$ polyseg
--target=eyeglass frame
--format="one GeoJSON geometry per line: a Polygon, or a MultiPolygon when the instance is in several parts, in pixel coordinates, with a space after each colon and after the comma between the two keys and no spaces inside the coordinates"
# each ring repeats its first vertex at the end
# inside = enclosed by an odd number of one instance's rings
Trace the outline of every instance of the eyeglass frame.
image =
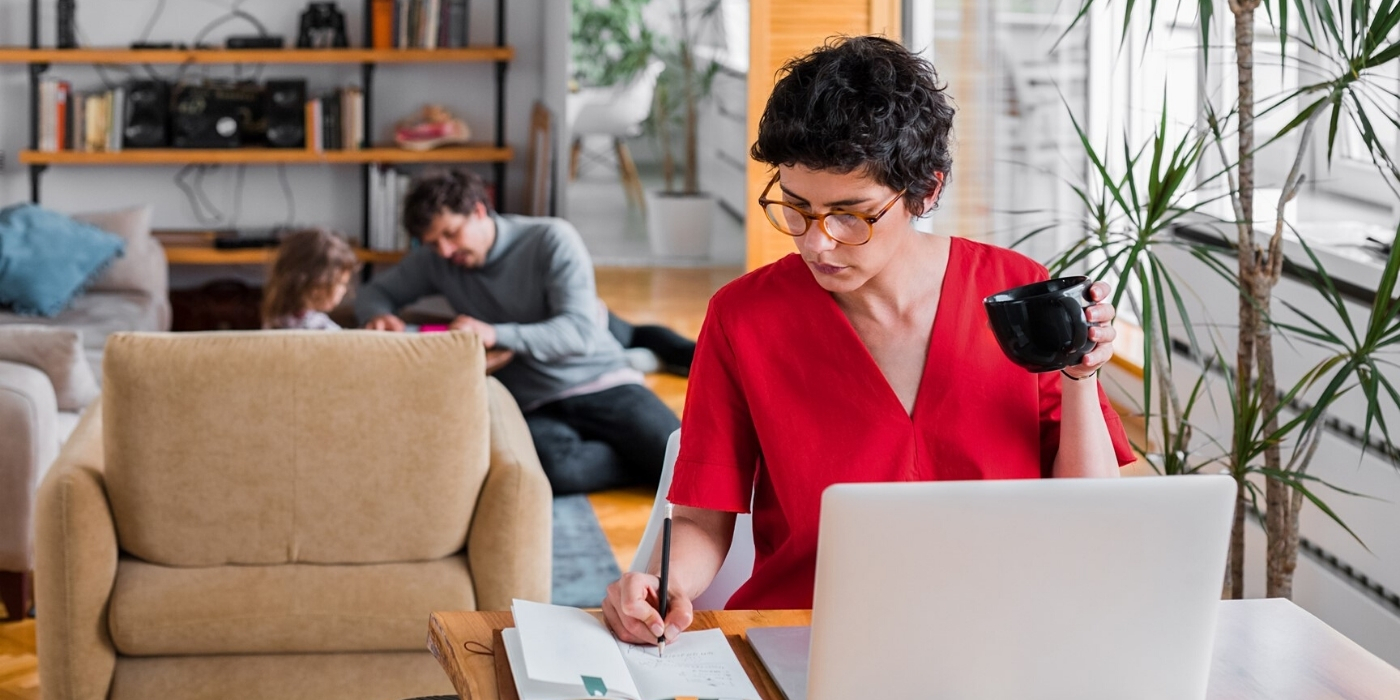
{"type": "Polygon", "coordinates": [[[874,234],[874,225],[908,192],[907,188],[903,189],[876,213],[870,214],[834,208],[822,214],[813,214],[805,211],[793,204],[780,200],[771,200],[767,197],[773,186],[779,182],[781,174],[775,174],[758,199],[759,204],[770,224],[779,232],[794,238],[799,238],[809,231],[813,222],[817,221],[819,231],[829,239],[840,245],[857,246],[864,245],[872,239],[874,234]],[[859,243],[849,243],[838,239],[831,234],[825,224],[827,217],[838,214],[853,216],[865,222],[869,232],[867,238],[859,243]],[[804,218],[806,225],[800,233],[789,233],[778,226],[768,214],[767,205],[777,204],[793,210],[804,218]]]}

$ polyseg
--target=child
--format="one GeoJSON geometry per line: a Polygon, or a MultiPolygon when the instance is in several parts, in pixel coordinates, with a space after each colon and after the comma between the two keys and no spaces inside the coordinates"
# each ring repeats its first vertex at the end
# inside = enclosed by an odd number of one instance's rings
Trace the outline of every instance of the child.
{"type": "Polygon", "coordinates": [[[308,229],[292,233],[282,240],[265,288],[262,315],[264,329],[341,330],[325,313],[334,309],[345,296],[353,273],[358,267],[358,262],[352,249],[342,238],[325,229],[308,229]]]}

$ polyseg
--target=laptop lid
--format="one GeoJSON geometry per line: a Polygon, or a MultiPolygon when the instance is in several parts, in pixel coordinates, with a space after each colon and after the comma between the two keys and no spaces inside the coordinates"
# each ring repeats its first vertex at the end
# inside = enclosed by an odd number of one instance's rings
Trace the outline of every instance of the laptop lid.
{"type": "Polygon", "coordinates": [[[857,697],[904,698],[1191,700],[1205,696],[1235,493],[1234,481],[1224,476],[1155,477],[835,485],[823,493],[808,680],[810,700],[846,700],[857,697]]]}

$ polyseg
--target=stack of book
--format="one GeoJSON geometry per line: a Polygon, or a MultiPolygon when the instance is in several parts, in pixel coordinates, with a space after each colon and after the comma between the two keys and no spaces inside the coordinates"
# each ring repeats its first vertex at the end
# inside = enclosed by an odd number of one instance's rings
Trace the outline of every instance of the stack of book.
{"type": "Polygon", "coordinates": [[[69,82],[47,77],[40,83],[39,112],[39,150],[46,152],[72,151],[93,153],[106,152],[121,152],[123,143],[122,125],[125,106],[125,89],[120,87],[96,93],[76,93],[69,82]]]}
{"type": "Polygon", "coordinates": [[[364,93],[359,86],[348,86],[308,101],[306,108],[306,145],[308,150],[319,152],[330,150],[359,150],[366,137],[364,119],[364,93]]]}
{"type": "Polygon", "coordinates": [[[407,231],[402,225],[402,206],[411,182],[411,176],[391,167],[376,167],[370,169],[369,204],[370,210],[367,248],[376,251],[400,251],[409,249],[409,237],[407,231]]]}
{"type": "Polygon", "coordinates": [[[372,0],[372,48],[416,48],[420,49],[465,48],[469,43],[469,0],[372,0]]]}
{"type": "Polygon", "coordinates": [[[46,76],[41,82],[39,88],[39,135],[38,150],[45,152],[76,151],[83,152],[119,152],[122,147],[121,113],[124,108],[124,89],[118,88],[99,93],[75,93],[69,82],[46,76]]]}

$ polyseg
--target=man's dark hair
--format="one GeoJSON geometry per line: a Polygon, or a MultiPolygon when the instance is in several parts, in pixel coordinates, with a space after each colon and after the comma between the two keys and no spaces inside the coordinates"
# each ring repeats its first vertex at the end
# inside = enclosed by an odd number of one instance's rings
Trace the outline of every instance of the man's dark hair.
{"type": "Polygon", "coordinates": [[[485,205],[488,212],[493,211],[488,191],[483,180],[476,174],[460,170],[431,172],[417,179],[406,196],[404,206],[404,224],[412,239],[420,239],[427,231],[436,217],[445,211],[465,215],[471,215],[479,203],[485,205]]]}
{"type": "Polygon", "coordinates": [[[946,182],[951,170],[950,135],[954,111],[931,63],[882,36],[838,37],[807,55],[790,61],[783,67],[760,121],[758,138],[751,150],[752,158],[773,166],[800,166],[842,173],[859,171],[895,191],[907,189],[905,207],[914,215],[923,214],[925,199],[939,187],[934,173],[942,173],[946,182]]]}

